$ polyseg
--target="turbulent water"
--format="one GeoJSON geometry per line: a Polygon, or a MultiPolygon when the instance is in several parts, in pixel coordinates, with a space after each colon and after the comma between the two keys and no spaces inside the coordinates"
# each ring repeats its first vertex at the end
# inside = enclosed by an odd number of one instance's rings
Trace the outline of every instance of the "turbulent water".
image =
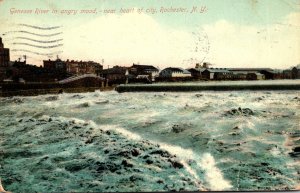
{"type": "Polygon", "coordinates": [[[0,176],[5,190],[20,192],[47,191],[174,191],[185,190],[189,191],[206,190],[282,190],[299,188],[300,180],[300,158],[299,154],[300,138],[300,91],[281,91],[206,92],[174,93],[134,93],[100,92],[95,93],[51,95],[24,97],[0,98],[0,176]]]}

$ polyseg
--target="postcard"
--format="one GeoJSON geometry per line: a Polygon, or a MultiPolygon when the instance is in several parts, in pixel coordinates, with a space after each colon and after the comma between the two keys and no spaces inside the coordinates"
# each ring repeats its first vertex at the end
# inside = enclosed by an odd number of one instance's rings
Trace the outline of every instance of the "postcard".
{"type": "Polygon", "coordinates": [[[155,192],[188,191],[276,191],[299,190],[300,185],[300,0],[186,0],[0,0],[0,192],[155,192]]]}

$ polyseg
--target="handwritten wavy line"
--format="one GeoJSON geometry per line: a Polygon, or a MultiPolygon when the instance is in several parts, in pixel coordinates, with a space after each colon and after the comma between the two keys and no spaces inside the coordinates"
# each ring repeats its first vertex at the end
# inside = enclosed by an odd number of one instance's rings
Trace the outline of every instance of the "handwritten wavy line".
{"type": "Polygon", "coordinates": [[[51,48],[55,48],[63,46],[63,44],[52,45],[50,46],[45,46],[35,45],[27,43],[21,42],[14,42],[11,44],[16,45],[22,45],[38,48],[47,49],[51,48]]]}
{"type": "Polygon", "coordinates": [[[24,33],[37,36],[42,37],[51,37],[62,34],[62,32],[55,33],[51,34],[39,34],[30,32],[28,31],[20,30],[18,31],[12,31],[6,32],[2,34],[4,36],[11,33],[24,33]]]}
{"type": "Polygon", "coordinates": [[[39,40],[25,37],[19,36],[20,37],[16,37],[4,40],[7,42],[8,41],[13,41],[17,39],[26,40],[38,43],[46,43],[44,44],[51,43],[57,43],[63,41],[63,39],[47,40],[48,41],[44,40],[39,40]]]}
{"type": "Polygon", "coordinates": [[[61,28],[61,26],[57,26],[47,27],[43,27],[31,25],[25,24],[18,24],[19,26],[23,26],[35,29],[46,30],[50,30],[57,29],[61,28]]]}
{"type": "Polygon", "coordinates": [[[44,53],[36,52],[24,49],[12,49],[12,51],[16,52],[20,51],[34,54],[44,56],[51,56],[63,53],[63,51],[59,51],[50,53],[44,53]]]}

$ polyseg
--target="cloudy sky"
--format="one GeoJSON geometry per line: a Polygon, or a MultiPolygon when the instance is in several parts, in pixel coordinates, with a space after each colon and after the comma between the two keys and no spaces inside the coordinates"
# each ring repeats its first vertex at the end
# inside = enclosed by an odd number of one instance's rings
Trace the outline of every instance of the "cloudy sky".
{"type": "Polygon", "coordinates": [[[267,67],[283,69],[300,64],[300,0],[180,0],[29,0],[0,0],[0,34],[3,39],[5,46],[11,48],[11,60],[15,60],[26,54],[28,63],[41,65],[43,59],[55,59],[57,54],[61,59],[92,60],[103,63],[105,68],[116,65],[129,66],[133,63],[148,64],[163,68],[169,66],[192,67],[198,62],[210,62],[215,67],[267,67]],[[161,10],[169,10],[172,8],[182,8],[183,12],[161,12],[161,10]],[[81,14],[81,10],[94,10],[98,13],[81,14]],[[47,14],[35,13],[36,9],[43,10],[49,10],[47,14]],[[120,13],[120,9],[132,9],[131,13],[120,13]],[[197,12],[191,12],[195,6],[197,12]],[[111,13],[103,13],[106,9],[111,13]],[[56,9],[57,13],[51,11],[56,9]]]}

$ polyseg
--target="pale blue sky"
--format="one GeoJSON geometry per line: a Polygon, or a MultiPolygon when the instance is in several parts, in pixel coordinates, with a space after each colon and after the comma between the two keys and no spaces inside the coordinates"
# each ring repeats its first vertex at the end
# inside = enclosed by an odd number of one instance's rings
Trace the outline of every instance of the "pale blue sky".
{"type": "MultiPolygon", "coordinates": [[[[43,26],[62,26],[64,42],[63,51],[60,55],[63,59],[70,58],[101,61],[103,58],[109,65],[129,65],[135,62],[145,63],[160,66],[171,66],[191,67],[195,61],[204,61],[213,63],[217,66],[231,67],[261,66],[279,68],[285,68],[300,63],[300,0],[0,0],[0,34],[16,29],[18,23],[43,26]],[[30,14],[10,14],[10,9],[41,9],[76,10],[97,8],[97,10],[110,9],[130,8],[156,8],[158,12],[161,7],[169,8],[171,6],[175,8],[182,7],[191,11],[193,6],[208,8],[206,13],[177,13],[135,14],[131,15],[109,14],[86,15],[82,14],[71,15],[51,14],[42,15],[30,14]],[[199,28],[208,35],[209,42],[201,45],[203,50],[209,48],[207,53],[198,53],[189,51],[194,45],[192,32],[196,32],[199,28]],[[193,58],[192,62],[185,64],[181,62],[193,58]]],[[[4,43],[12,49],[15,48],[12,33],[3,37],[4,43]]],[[[40,65],[44,57],[27,54],[30,62],[40,65]]],[[[12,52],[12,60],[25,53],[12,52]]],[[[37,52],[40,50],[32,50],[37,52]]]]}
{"type": "Polygon", "coordinates": [[[56,16],[49,14],[45,16],[27,15],[10,15],[9,11],[11,8],[28,9],[42,8],[43,9],[51,9],[55,8],[60,9],[73,9],[114,8],[118,10],[122,7],[127,7],[148,8],[153,7],[157,8],[164,7],[185,7],[190,8],[193,6],[206,6],[208,9],[207,13],[203,14],[157,14],[151,15],[159,22],[165,25],[181,27],[189,27],[195,25],[199,25],[211,23],[221,19],[227,20],[239,24],[252,24],[261,25],[270,24],[276,22],[291,12],[299,12],[299,0],[3,0],[0,6],[1,19],[6,18],[12,20],[17,20],[21,19],[30,21],[31,20],[45,20],[64,24],[78,22],[83,22],[94,17],[93,15],[86,16],[80,15],[69,17],[56,16]]]}

